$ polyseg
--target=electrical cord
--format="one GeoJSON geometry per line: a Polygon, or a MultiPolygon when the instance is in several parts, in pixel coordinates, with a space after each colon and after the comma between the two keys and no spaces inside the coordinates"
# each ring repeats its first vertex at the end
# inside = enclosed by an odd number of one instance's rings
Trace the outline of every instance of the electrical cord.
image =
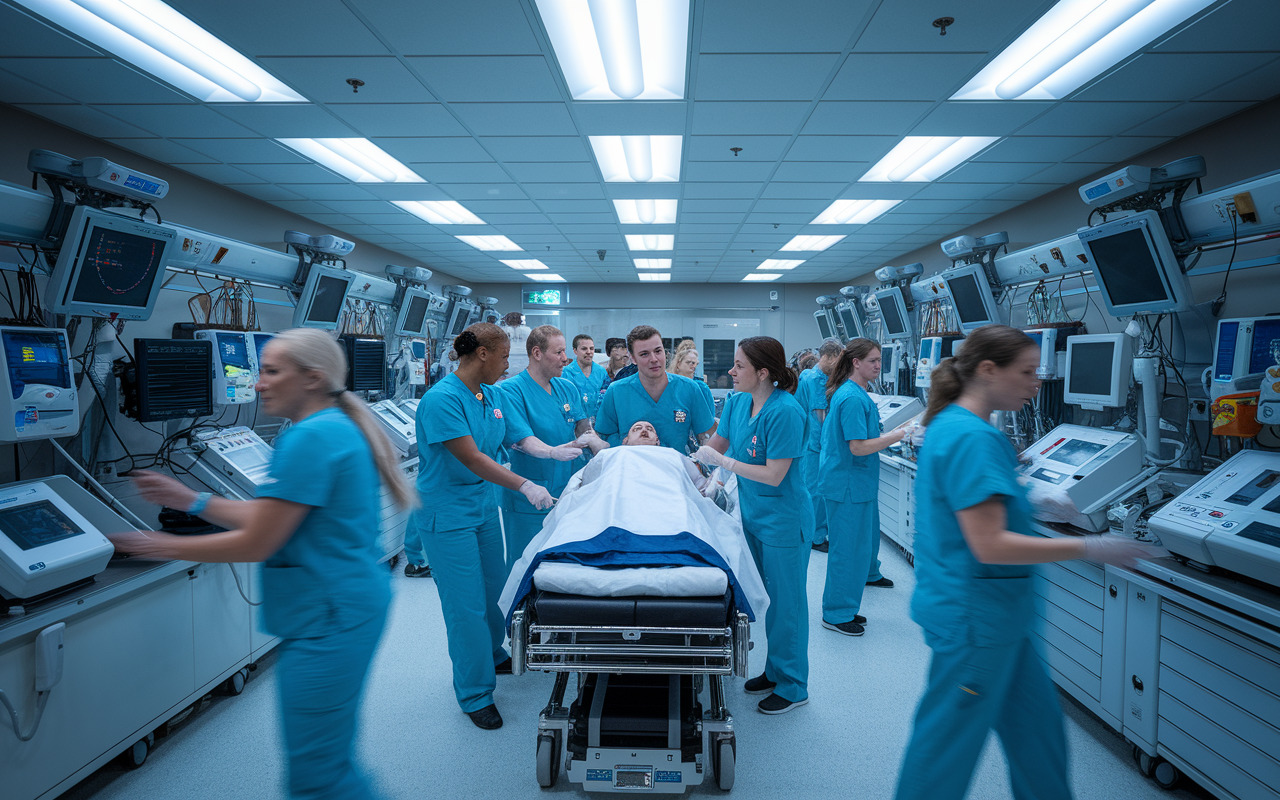
{"type": "Polygon", "coordinates": [[[1211,313],[1216,319],[1227,298],[1227,286],[1238,247],[1238,241],[1237,216],[1233,207],[1228,214],[1232,225],[1233,241],[1232,248],[1220,295],[1211,303],[1211,313]]]}
{"type": "Polygon", "coordinates": [[[36,705],[36,714],[30,731],[26,734],[21,733],[17,712],[4,691],[0,689],[0,704],[6,709],[10,716],[13,730],[15,735],[20,742],[26,742],[31,740],[37,731],[51,691],[42,691],[38,693],[36,705]]]}

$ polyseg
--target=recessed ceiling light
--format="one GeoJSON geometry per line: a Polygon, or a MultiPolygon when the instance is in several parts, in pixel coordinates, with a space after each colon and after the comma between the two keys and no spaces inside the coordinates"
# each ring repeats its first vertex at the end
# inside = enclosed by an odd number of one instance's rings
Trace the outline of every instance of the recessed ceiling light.
{"type": "Polygon", "coordinates": [[[637,269],[662,269],[667,270],[671,269],[672,263],[672,259],[667,258],[665,259],[633,259],[634,264],[637,269]]]}
{"type": "Polygon", "coordinates": [[[771,281],[776,280],[782,277],[781,273],[750,273],[743,277],[742,281],[771,281]]]}
{"type": "Polygon", "coordinates": [[[677,135],[635,135],[631,136],[590,136],[589,139],[602,173],[606,182],[679,182],[682,137],[677,135]]]}
{"type": "Polygon", "coordinates": [[[476,249],[487,251],[519,251],[523,249],[505,236],[497,235],[460,235],[455,237],[476,249]]]}
{"type": "Polygon", "coordinates": [[[357,183],[423,183],[426,181],[368,140],[361,138],[278,138],[278,142],[357,183]]]}
{"type": "Polygon", "coordinates": [[[812,220],[810,224],[867,224],[902,202],[898,200],[841,199],[834,202],[818,216],[812,220]]]}
{"type": "Polygon", "coordinates": [[[674,234],[626,234],[625,239],[630,250],[674,250],[674,234]]]}
{"type": "Polygon", "coordinates": [[[942,176],[996,141],[1000,137],[980,137],[910,136],[905,138],[860,178],[859,182],[931,182],[942,176]]]}
{"type": "Polygon", "coordinates": [[[544,263],[536,259],[526,259],[522,260],[499,260],[504,264],[514,269],[522,271],[529,270],[544,270],[549,268],[544,263]]]}
{"type": "Polygon", "coordinates": [[[255,63],[165,3],[155,0],[17,0],[23,6],[145,71],[205,102],[307,102],[305,98],[263,70],[255,63]]]}
{"type": "Polygon", "coordinates": [[[588,0],[537,0],[538,8],[573,98],[577,100],[684,99],[689,17],[689,0],[608,0],[592,2],[588,0]]]}
{"type": "Polygon", "coordinates": [[[640,281],[669,282],[672,274],[668,272],[642,272],[637,274],[640,281]]]}
{"type": "Polygon", "coordinates": [[[440,225],[462,225],[485,224],[483,220],[468,210],[456,201],[392,201],[393,204],[412,214],[433,224],[440,225]]]}
{"type": "Polygon", "coordinates": [[[536,281],[565,282],[564,278],[558,274],[552,273],[531,273],[526,274],[526,278],[536,281]]]}
{"type": "Polygon", "coordinates": [[[1062,99],[1089,81],[1218,0],[1124,0],[1105,2],[1097,0],[1060,0],[953,96],[951,100],[1013,100],[1062,99]]]}
{"type": "Polygon", "coordinates": [[[805,262],[803,260],[767,259],[755,268],[757,269],[770,270],[791,270],[805,262]]]}
{"type": "Polygon", "coordinates": [[[624,224],[671,224],[676,222],[678,201],[674,199],[662,199],[658,200],[646,199],[617,199],[613,200],[620,222],[624,224]]]}
{"type": "Polygon", "coordinates": [[[823,236],[819,235],[798,235],[781,247],[781,251],[811,251],[816,252],[825,250],[844,239],[844,235],[823,236]]]}

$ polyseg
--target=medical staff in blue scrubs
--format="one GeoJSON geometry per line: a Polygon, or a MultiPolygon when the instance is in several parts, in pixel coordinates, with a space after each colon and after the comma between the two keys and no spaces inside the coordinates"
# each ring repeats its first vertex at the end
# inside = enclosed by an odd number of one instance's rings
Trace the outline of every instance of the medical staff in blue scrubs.
{"type": "Polygon", "coordinates": [[[379,564],[380,480],[403,507],[417,501],[395,454],[363,399],[343,390],[346,378],[346,358],[331,336],[316,329],[294,329],[277,334],[262,350],[260,379],[255,388],[267,415],[290,419],[294,424],[275,440],[269,482],[260,487],[257,500],[237,501],[195,492],[172,478],[149,472],[134,472],[139,493],[149,502],[187,510],[229,530],[202,536],[176,536],[157,532],[112,534],[116,550],[147,557],[203,562],[265,562],[263,611],[267,630],[281,638],[278,684],[288,762],[288,784],[290,798],[362,800],[376,796],[354,764],[354,742],[359,702],[368,669],[385,622],[390,596],[388,570],[379,564]]]}
{"type": "Polygon", "coordinates": [[[795,397],[807,415],[808,433],[802,466],[805,483],[810,491],[813,502],[815,525],[814,549],[824,552],[828,550],[828,525],[823,497],[818,492],[822,418],[827,408],[826,385],[828,377],[843,351],[843,346],[838,339],[832,338],[823,341],[818,350],[819,356],[816,365],[800,373],[795,397]]]}
{"type": "MultiPolygon", "coordinates": [[[[532,329],[526,340],[529,367],[498,385],[503,396],[506,427],[504,442],[509,447],[512,469],[548,490],[553,497],[559,497],[574,472],[585,464],[583,445],[590,446],[592,453],[609,446],[594,433],[580,402],[578,388],[560,375],[568,359],[563,333],[553,326],[545,325],[532,329]]],[[[508,571],[519,560],[526,546],[539,532],[548,511],[535,508],[518,492],[504,487],[501,502],[508,571]]]]}
{"type": "Polygon", "coordinates": [[[631,358],[639,370],[636,375],[611,382],[602,402],[595,426],[596,432],[615,447],[634,423],[642,419],[651,423],[657,431],[661,444],[685,453],[692,434],[700,442],[713,432],[715,424],[714,407],[709,390],[691,379],[667,373],[661,334],[654,327],[644,325],[633,328],[626,339],[631,358]]]}
{"type": "Polygon", "coordinates": [[[495,672],[510,672],[510,658],[503,648],[504,618],[497,604],[507,572],[494,485],[517,491],[536,509],[550,509],[553,499],[545,487],[497,464],[496,458],[507,432],[503,393],[492,384],[507,370],[510,346],[508,336],[494,324],[476,323],[455,338],[454,349],[460,360],[457,370],[431,387],[420,401],[416,417],[419,464],[417,487],[423,505],[416,518],[439,591],[453,669],[453,686],[458,703],[478,728],[495,729],[503,722],[494,702],[495,672]]]}
{"type": "Polygon", "coordinates": [[[610,380],[605,367],[594,363],[595,346],[593,338],[586,334],[579,334],[574,337],[572,345],[573,359],[563,370],[562,377],[572,382],[580,393],[583,410],[587,418],[593,422],[598,413],[599,406],[610,380]]]}
{"type": "Polygon", "coordinates": [[[1122,565],[1163,554],[1161,550],[1122,537],[1100,536],[1048,538],[1032,535],[1031,508],[1017,478],[1017,455],[1007,439],[987,422],[994,410],[1018,411],[1038,393],[1039,346],[1022,331],[992,324],[970,334],[959,356],[944,360],[931,374],[930,402],[924,418],[927,428],[915,486],[918,512],[914,551],[917,582],[911,610],[933,652],[926,688],[918,710],[897,789],[897,800],[960,800],[965,794],[978,758],[992,729],[999,736],[1009,763],[1013,796],[1019,800],[1067,800],[1071,797],[1064,726],[1054,687],[1030,641],[1036,606],[1031,564],[1081,558],[1122,565]]]}
{"type": "Polygon", "coordinates": [[[813,534],[812,504],[799,467],[805,449],[806,415],[794,398],[796,377],[786,365],[786,355],[780,341],[759,335],[741,340],[730,373],[737,392],[728,398],[716,432],[694,457],[702,463],[724,468],[738,476],[738,492],[746,541],[765,583],[770,602],[765,621],[768,652],[764,673],[743,685],[748,694],[768,694],[757,707],[764,714],[782,714],[808,702],[808,616],[806,580],[813,534]]]}
{"type": "Polygon", "coordinates": [[[866,619],[858,613],[869,573],[877,569],[875,554],[880,536],[878,504],[880,462],[878,452],[903,439],[905,427],[883,434],[877,407],[868,395],[867,386],[881,372],[880,344],[865,338],[854,338],[845,346],[824,389],[829,406],[824,415],[819,470],[821,477],[817,490],[824,500],[830,535],[822,619],[824,628],[849,636],[862,636],[866,619]]]}

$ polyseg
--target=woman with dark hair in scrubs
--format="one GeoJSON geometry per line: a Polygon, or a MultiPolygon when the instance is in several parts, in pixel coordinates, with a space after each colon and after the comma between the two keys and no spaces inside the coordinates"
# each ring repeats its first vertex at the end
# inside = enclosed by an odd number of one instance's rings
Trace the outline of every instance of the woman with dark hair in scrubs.
{"type": "Polygon", "coordinates": [[[743,339],[735,353],[734,365],[729,373],[738,392],[728,398],[715,433],[694,457],[704,464],[722,467],[737,475],[743,526],[749,548],[764,580],[770,603],[765,619],[768,653],[764,673],[744,683],[747,693],[768,695],[757,707],[764,714],[782,714],[808,702],[808,617],[806,581],[813,534],[812,506],[799,463],[805,452],[806,414],[795,399],[796,376],[787,366],[783,345],[771,337],[759,336],[743,339]]]}
{"type": "Polygon", "coordinates": [[[924,695],[918,709],[897,790],[897,800],[959,800],[965,795],[974,767],[991,730],[999,735],[1009,763],[1013,795],[1020,800],[1070,800],[1065,729],[1054,688],[1030,640],[1036,606],[1030,565],[1079,558],[1128,566],[1138,559],[1158,557],[1165,551],[1117,536],[1044,538],[1031,534],[1031,508],[1017,478],[1017,455],[1007,439],[987,421],[994,410],[1018,411],[1038,393],[1039,346],[1023,332],[1006,326],[988,325],[968,335],[960,355],[943,361],[932,373],[925,444],[921,447],[917,479],[916,586],[912,601],[912,616],[921,626],[933,654],[924,695]]]}

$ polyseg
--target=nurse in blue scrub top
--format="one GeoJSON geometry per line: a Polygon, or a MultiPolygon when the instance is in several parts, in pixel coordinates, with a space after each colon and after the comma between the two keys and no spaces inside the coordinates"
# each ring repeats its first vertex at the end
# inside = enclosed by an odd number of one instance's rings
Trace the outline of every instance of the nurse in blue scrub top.
{"type": "Polygon", "coordinates": [[[359,702],[369,665],[384,626],[390,595],[388,569],[379,564],[380,480],[403,508],[416,504],[416,496],[398,465],[398,458],[364,401],[344,389],[347,369],[344,354],[330,335],[315,329],[292,329],[275,335],[262,351],[258,395],[268,415],[290,419],[294,424],[275,440],[269,482],[260,487],[257,500],[238,501],[196,492],[169,477],[149,472],[134,472],[140,495],[150,502],[184,510],[230,530],[201,536],[175,536],[158,532],[111,534],[116,550],[146,557],[206,562],[263,562],[263,612],[268,631],[281,637],[278,682],[288,763],[289,796],[293,798],[348,800],[375,797],[354,763],[354,741],[359,702]]]}
{"type": "Polygon", "coordinates": [[[579,392],[586,417],[593,422],[598,413],[599,404],[609,383],[609,377],[605,368],[594,363],[595,346],[593,338],[586,334],[578,334],[572,340],[572,360],[563,370],[562,377],[572,382],[579,392]]]}
{"type": "MultiPolygon", "coordinates": [[[[590,446],[592,454],[609,446],[595,434],[579,400],[578,388],[559,375],[568,360],[563,333],[553,326],[546,325],[533,328],[526,340],[529,367],[498,385],[503,396],[506,427],[504,442],[509,446],[512,470],[547,489],[553,497],[559,497],[574,472],[585,464],[583,445],[590,446]]],[[[520,557],[525,548],[540,530],[547,513],[532,506],[517,492],[504,487],[501,501],[503,524],[506,536],[506,562],[509,570],[520,557]]]]}
{"type": "Polygon", "coordinates": [[[915,542],[917,585],[912,601],[912,616],[922,627],[933,656],[898,785],[897,800],[960,800],[966,793],[976,762],[991,730],[998,734],[1009,763],[1013,795],[1020,800],[1068,800],[1071,796],[1064,726],[1053,685],[1030,641],[1036,606],[1030,564],[1082,558],[1129,567],[1136,559],[1157,557],[1165,551],[1116,536],[1045,538],[1031,534],[1031,508],[1017,479],[1017,455],[1007,439],[987,422],[994,410],[1018,411],[1038,393],[1039,346],[1021,330],[991,324],[968,335],[960,355],[943,361],[932,373],[925,442],[921,450],[916,485],[918,515],[915,542]]]}
{"type": "MultiPolygon", "coordinates": [[[[508,369],[509,337],[494,324],[476,323],[455,338],[454,349],[460,360],[457,370],[431,387],[419,403],[416,420],[420,462],[417,485],[423,507],[415,517],[439,592],[453,671],[453,686],[458,703],[478,728],[495,729],[503,724],[493,699],[496,672],[511,673],[510,659],[502,645],[505,636],[503,615],[497,604],[507,572],[494,485],[520,493],[534,509],[550,509],[554,499],[544,486],[498,464],[496,458],[507,434],[504,394],[492,384],[508,369]]],[[[532,439],[530,451],[550,455],[551,447],[532,439]]]]}
{"type": "Polygon", "coordinates": [[[815,523],[814,549],[827,553],[829,533],[824,501],[818,491],[822,420],[827,407],[826,385],[827,379],[843,351],[843,346],[838,339],[832,338],[823,341],[818,350],[818,359],[816,364],[800,374],[795,397],[807,414],[808,431],[805,456],[802,461],[802,473],[813,500],[815,523]]]}
{"type": "Polygon", "coordinates": [[[715,429],[714,403],[707,387],[682,376],[669,374],[666,370],[665,355],[661,334],[654,327],[643,325],[633,328],[626,339],[631,358],[639,370],[636,374],[611,383],[605,394],[595,426],[596,432],[614,446],[618,445],[634,423],[641,420],[649,421],[657,431],[662,445],[686,452],[691,435],[702,441],[715,429]]]}
{"type": "Polygon", "coordinates": [[[723,467],[738,476],[739,499],[746,541],[765,583],[770,602],[765,621],[768,652],[764,673],[744,683],[747,693],[767,695],[757,707],[764,714],[782,714],[808,702],[808,617],[806,579],[813,534],[812,504],[798,463],[805,451],[806,415],[793,397],[797,380],[787,365],[783,345],[770,337],[758,336],[741,340],[730,372],[736,392],[727,399],[717,430],[694,457],[704,464],[723,467]]]}

